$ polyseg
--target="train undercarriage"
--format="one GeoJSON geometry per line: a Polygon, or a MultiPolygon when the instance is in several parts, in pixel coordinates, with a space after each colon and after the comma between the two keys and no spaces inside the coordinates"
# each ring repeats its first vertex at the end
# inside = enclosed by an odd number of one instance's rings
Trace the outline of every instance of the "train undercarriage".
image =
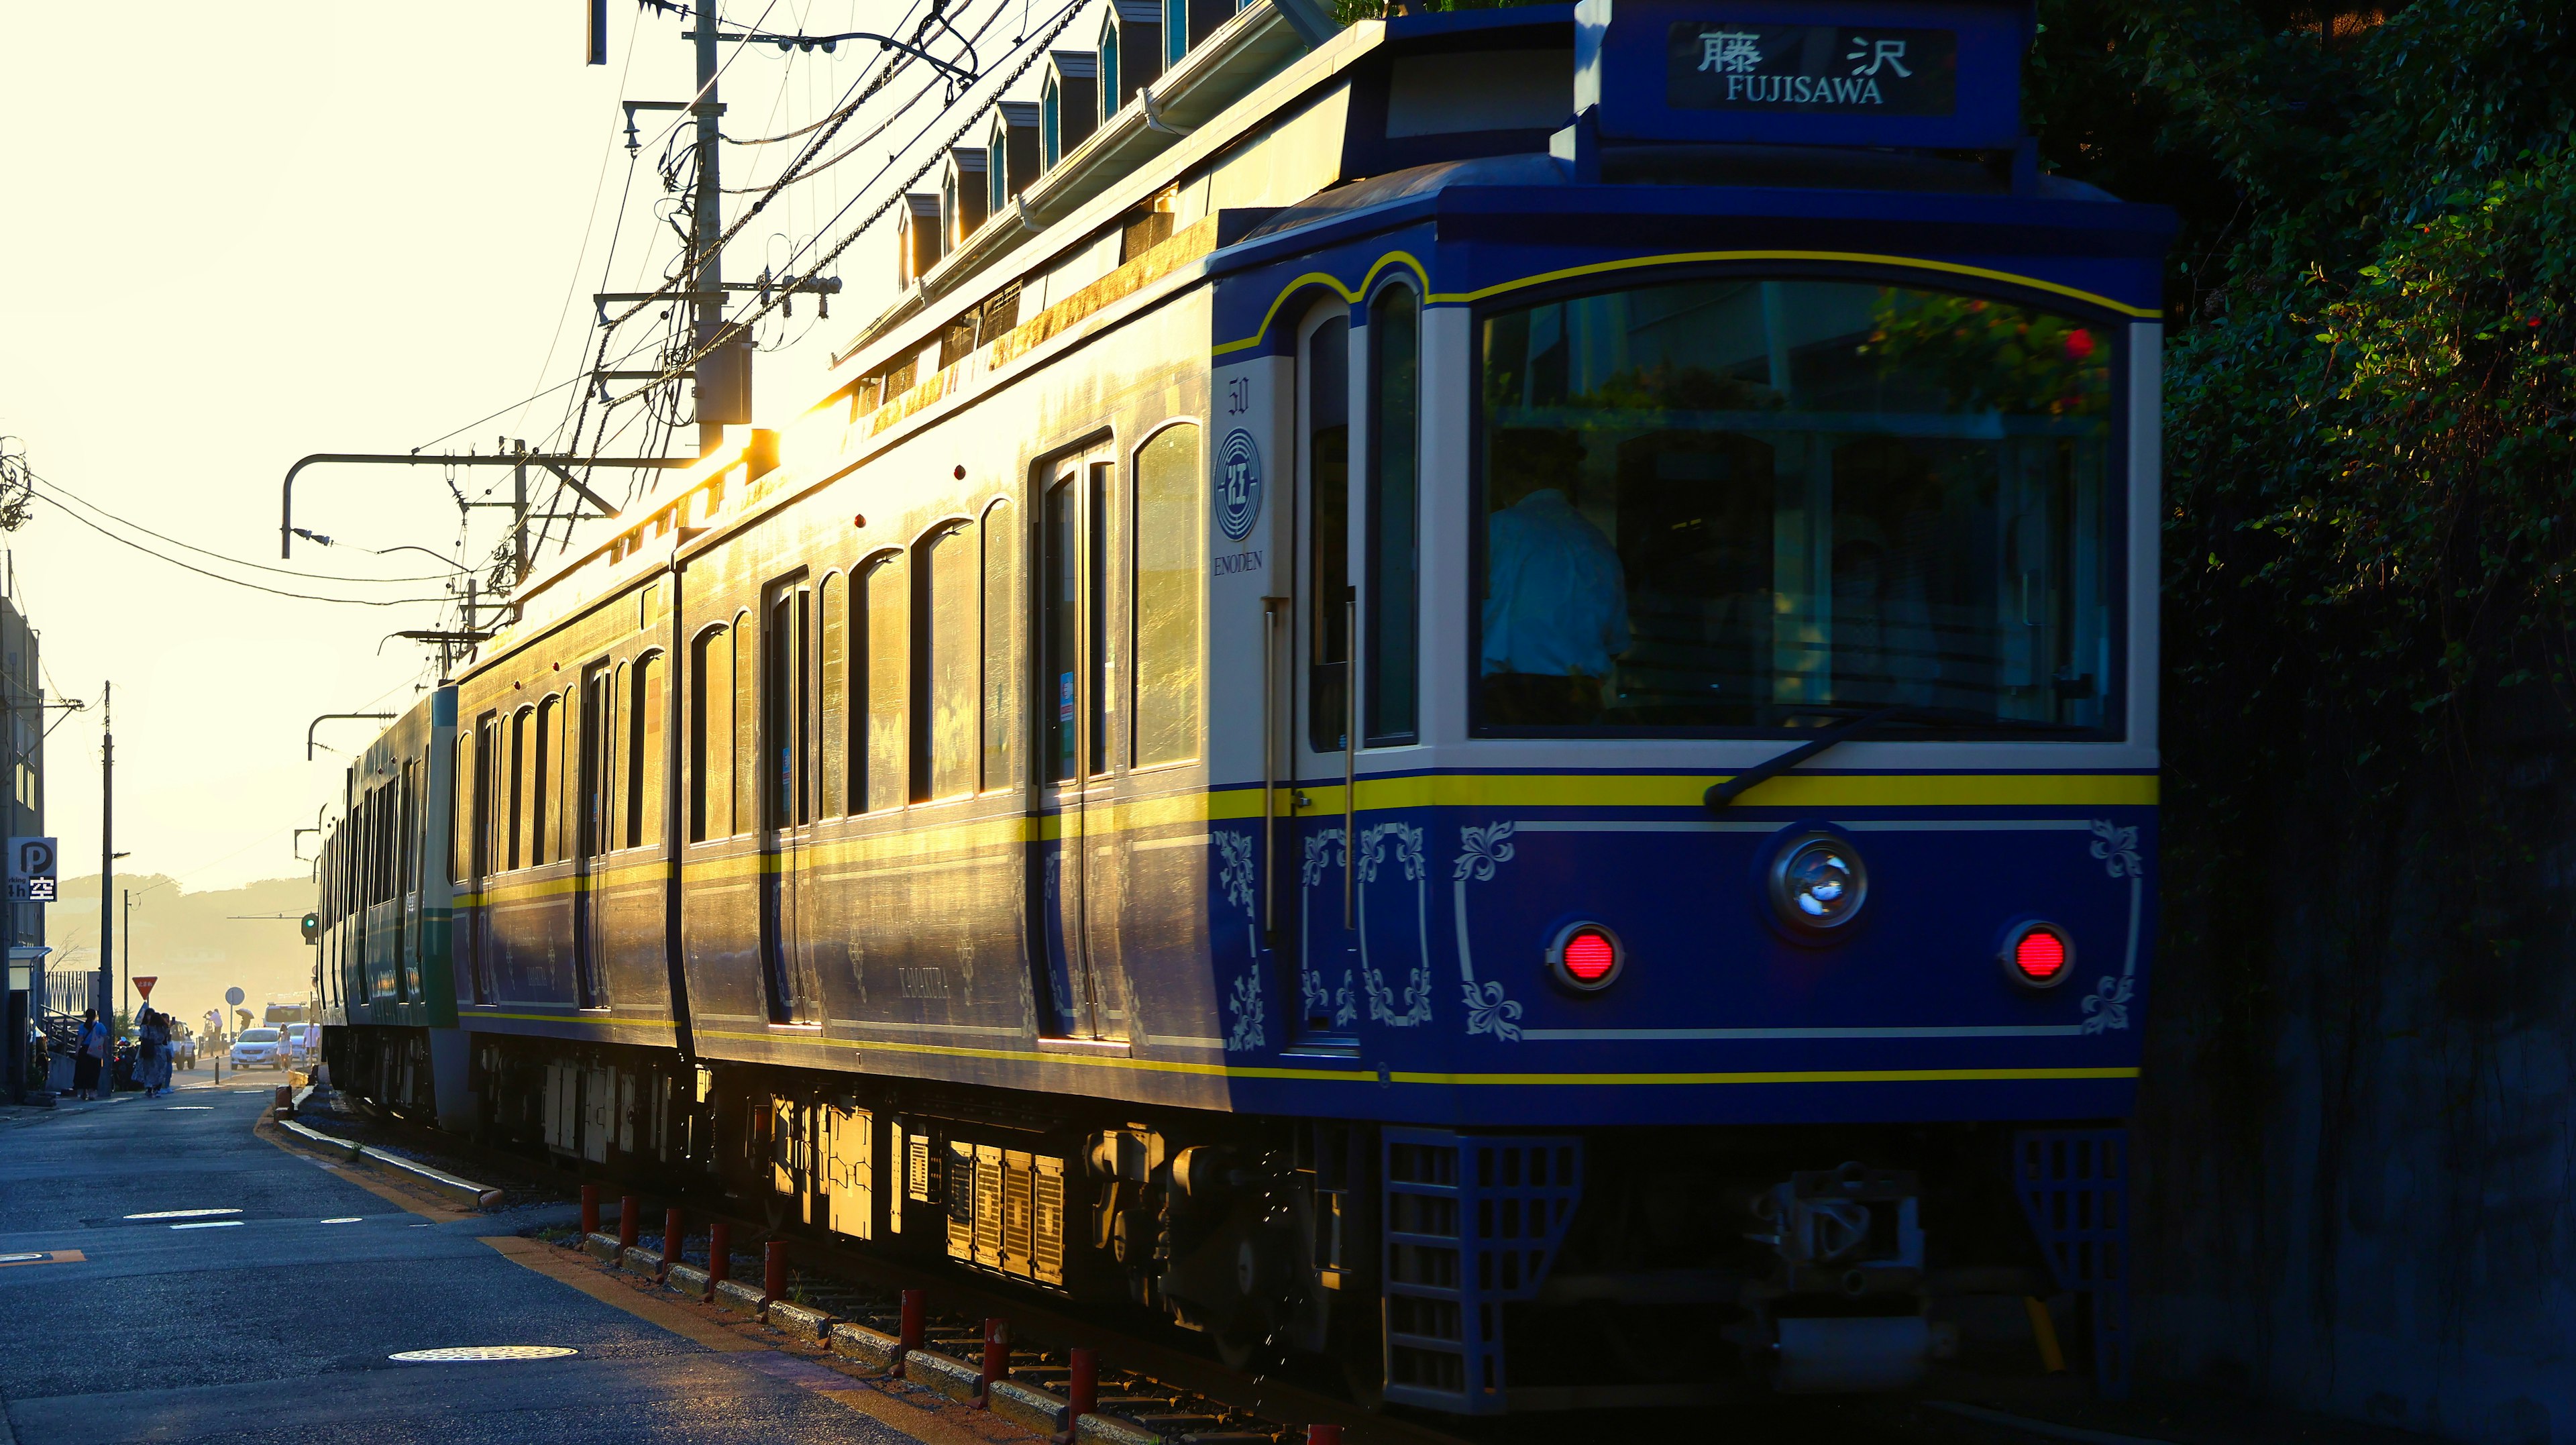
{"type": "Polygon", "coordinates": [[[1615,1128],[1502,1136],[1382,1124],[1173,1111],[926,1081],[688,1060],[669,1050],[474,1034],[470,1050],[442,1050],[421,1029],[334,1029],[326,1050],[335,1083],[415,1122],[456,1124],[453,1080],[441,1109],[440,1054],[463,1054],[472,1132],[484,1143],[586,1169],[645,1191],[722,1196],[730,1209],[785,1233],[951,1267],[1201,1335],[1228,1364],[1339,1378],[1357,1397],[1470,1414],[1684,1402],[1737,1388],[1829,1392],[1909,1386],[1939,1359],[2031,1360],[2033,1322],[2024,1301],[2062,1293],[2013,1186],[2014,1131],[2003,1125],[1615,1128]]]}

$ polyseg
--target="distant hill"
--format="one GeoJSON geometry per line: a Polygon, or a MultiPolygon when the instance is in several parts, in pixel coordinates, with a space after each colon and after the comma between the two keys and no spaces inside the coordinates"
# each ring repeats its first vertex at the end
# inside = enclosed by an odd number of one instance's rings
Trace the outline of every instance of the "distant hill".
{"type": "MultiPolygon", "coordinates": [[[[122,912],[118,920],[119,1008],[125,1007],[124,980],[130,973],[158,977],[151,1002],[184,1021],[199,1025],[206,1010],[221,1006],[226,988],[241,987],[254,1014],[272,998],[301,1002],[309,993],[314,950],[303,942],[297,920],[317,903],[318,884],[303,878],[265,880],[230,889],[189,893],[164,876],[119,874],[115,889],[132,895],[130,951],[122,912]]],[[[47,909],[48,971],[97,969],[99,875],[61,880],[60,900],[47,909]]]]}

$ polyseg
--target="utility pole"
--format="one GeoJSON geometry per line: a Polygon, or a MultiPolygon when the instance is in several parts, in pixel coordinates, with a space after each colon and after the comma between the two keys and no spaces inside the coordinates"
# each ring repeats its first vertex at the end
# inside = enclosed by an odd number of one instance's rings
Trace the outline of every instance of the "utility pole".
{"type": "MultiPolygon", "coordinates": [[[[513,468],[514,492],[513,508],[514,554],[513,590],[526,579],[532,564],[527,534],[528,498],[526,463],[522,459],[513,468]]],[[[527,449],[524,440],[515,444],[513,455],[524,458],[527,449]]]]}
{"type": "Polygon", "coordinates": [[[718,95],[718,25],[715,6],[699,6],[695,12],[694,47],[698,87],[693,106],[697,131],[697,193],[693,210],[691,247],[696,260],[691,279],[693,348],[698,356],[696,394],[699,423],[699,455],[712,456],[722,443],[724,422],[707,420],[717,390],[748,395],[747,357],[740,380],[734,379],[732,349],[715,346],[722,326],[722,265],[717,240],[722,234],[719,168],[721,107],[718,95]],[[711,370],[721,380],[718,388],[707,384],[711,370]]]}
{"type": "Polygon", "coordinates": [[[131,924],[131,889],[120,889],[123,932],[123,987],[120,994],[122,1010],[131,1015],[132,997],[131,951],[133,938],[131,924]]]}
{"type": "Polygon", "coordinates": [[[98,988],[94,996],[108,1017],[104,1020],[113,1031],[113,1014],[116,997],[112,941],[115,917],[110,895],[116,854],[113,845],[113,772],[112,683],[102,683],[103,728],[102,733],[102,826],[101,933],[98,988]]]}

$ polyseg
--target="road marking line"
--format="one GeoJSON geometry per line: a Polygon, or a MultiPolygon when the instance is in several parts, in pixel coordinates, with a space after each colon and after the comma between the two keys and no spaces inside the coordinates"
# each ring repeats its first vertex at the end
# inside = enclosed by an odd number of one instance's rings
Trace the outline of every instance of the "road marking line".
{"type": "Polygon", "coordinates": [[[244,1221],[233,1220],[175,1224],[168,1227],[174,1230],[192,1230],[213,1228],[244,1227],[244,1221]]]}
{"type": "Polygon", "coordinates": [[[81,1250],[45,1251],[0,1255],[0,1268],[16,1267],[51,1263],[86,1262],[86,1256],[81,1250]]]}

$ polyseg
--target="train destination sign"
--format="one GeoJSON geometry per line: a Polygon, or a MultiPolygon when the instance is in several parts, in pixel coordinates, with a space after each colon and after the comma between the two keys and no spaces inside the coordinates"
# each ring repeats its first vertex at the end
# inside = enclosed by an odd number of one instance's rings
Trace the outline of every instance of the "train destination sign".
{"type": "Polygon", "coordinates": [[[1667,101],[1676,108],[1949,117],[1955,111],[1957,92],[1957,37],[1954,31],[1937,29],[1740,23],[1721,20],[1675,22],[1668,28],[1667,101]]]}

